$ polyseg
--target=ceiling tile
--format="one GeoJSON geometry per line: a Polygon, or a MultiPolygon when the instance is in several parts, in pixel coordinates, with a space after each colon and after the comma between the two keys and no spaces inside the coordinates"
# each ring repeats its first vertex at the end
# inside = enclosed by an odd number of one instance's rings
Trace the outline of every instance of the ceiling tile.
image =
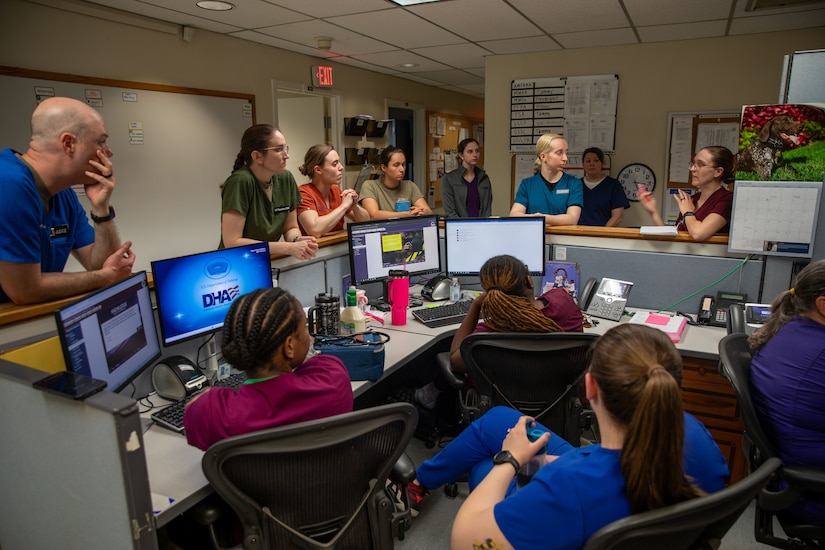
{"type": "Polygon", "coordinates": [[[472,68],[483,67],[485,63],[484,57],[492,53],[474,44],[466,43],[454,45],[412,49],[412,51],[423,56],[457,68],[472,68]]]}
{"type": "Polygon", "coordinates": [[[446,28],[467,39],[473,41],[515,38],[537,34],[538,28],[526,18],[499,0],[451,0],[446,2],[436,2],[409,7],[408,10],[439,26],[446,28]]]}
{"type": "Polygon", "coordinates": [[[241,32],[231,33],[230,36],[287,50],[315,57],[323,58],[334,57],[335,53],[309,47],[299,44],[259,33],[256,31],[239,31],[241,32]]]}
{"type": "Polygon", "coordinates": [[[198,8],[194,0],[142,0],[141,3],[166,8],[173,11],[189,14],[215,22],[250,29],[310,19],[310,17],[260,0],[232,0],[231,3],[236,7],[226,11],[212,11],[198,8]]]}
{"type": "Polygon", "coordinates": [[[819,9],[825,7],[825,1],[821,1],[815,2],[811,1],[795,6],[786,6],[770,9],[762,9],[751,11],[746,11],[750,0],[737,0],[736,7],[734,11],[734,17],[756,17],[768,15],[774,15],[819,9]]]}
{"type": "Polygon", "coordinates": [[[727,24],[726,20],[717,21],[690,23],[640,27],[636,29],[640,37],[643,42],[657,42],[673,40],[700,39],[720,36],[724,34],[727,24]]]}
{"type": "Polygon", "coordinates": [[[478,44],[496,54],[511,54],[555,50],[560,49],[560,45],[548,36],[537,36],[532,37],[506,40],[487,41],[479,42],[478,44]]]}
{"type": "Polygon", "coordinates": [[[631,44],[637,43],[636,37],[630,28],[603,30],[596,31],[571,33],[567,34],[555,34],[554,38],[560,42],[564,48],[579,48],[631,44]]]}
{"type": "Polygon", "coordinates": [[[450,69],[450,67],[429,59],[423,57],[408,51],[398,50],[397,51],[376,53],[351,56],[352,58],[369,63],[382,66],[406,73],[417,73],[425,71],[445,70],[450,69]],[[398,64],[415,63],[419,66],[412,68],[399,68],[398,64]]]}
{"type": "Polygon", "coordinates": [[[485,69],[486,68],[483,67],[479,68],[470,68],[464,69],[465,71],[480,77],[483,78],[485,77],[485,69]]]}
{"type": "Polygon", "coordinates": [[[349,15],[384,9],[388,7],[386,0],[337,0],[333,1],[327,0],[264,0],[269,3],[281,6],[295,11],[300,13],[307,14],[319,18],[327,18],[342,15],[349,15]]]}
{"type": "Polygon", "coordinates": [[[511,4],[538,25],[541,29],[550,34],[627,27],[629,23],[617,0],[510,0],[511,4]]]}
{"type": "Polygon", "coordinates": [[[364,14],[329,18],[330,22],[388,43],[401,48],[416,48],[461,43],[465,41],[452,33],[440,28],[425,20],[399,8],[364,14]]]}
{"type": "Polygon", "coordinates": [[[455,69],[424,72],[416,72],[417,76],[429,79],[446,84],[457,85],[483,84],[483,79],[463,71],[455,69]]]}
{"type": "Polygon", "coordinates": [[[362,61],[349,57],[336,57],[329,60],[339,62],[346,65],[380,73],[406,77],[406,73],[402,76],[397,68],[386,67],[362,61]]]}
{"type": "Polygon", "coordinates": [[[632,22],[636,26],[668,24],[727,19],[730,13],[734,0],[693,0],[678,2],[663,2],[659,0],[624,0],[624,4],[632,22]]]}
{"type": "Polygon", "coordinates": [[[149,4],[139,3],[134,0],[109,0],[97,1],[93,0],[92,3],[132,13],[137,13],[143,16],[181,25],[189,26],[218,33],[227,33],[240,30],[241,27],[217,22],[211,20],[181,12],[167,9],[149,4]]]}
{"type": "Polygon", "coordinates": [[[825,9],[818,9],[802,12],[797,12],[775,15],[734,19],[730,29],[730,34],[735,35],[768,32],[772,32],[806,28],[816,27],[825,25],[825,9]]]}
{"type": "Polygon", "coordinates": [[[334,25],[321,20],[313,20],[289,24],[257,29],[261,33],[280,38],[293,42],[303,44],[312,48],[316,48],[316,37],[321,36],[332,37],[331,52],[337,55],[350,55],[395,50],[393,46],[334,25]]]}

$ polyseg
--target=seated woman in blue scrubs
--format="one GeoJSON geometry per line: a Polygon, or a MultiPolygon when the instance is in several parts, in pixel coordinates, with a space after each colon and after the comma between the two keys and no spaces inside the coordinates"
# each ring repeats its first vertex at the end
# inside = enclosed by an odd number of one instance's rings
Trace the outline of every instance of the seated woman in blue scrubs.
{"type": "Polygon", "coordinates": [[[452,548],[469,548],[487,541],[496,548],[579,548],[601,527],[632,514],[651,510],[723,489],[728,473],[726,462],[712,437],[699,421],[683,411],[680,390],[682,362],[678,351],[665,333],[643,325],[623,324],[610,330],[595,342],[590,366],[585,376],[585,394],[597,416],[602,436],[601,443],[575,449],[558,435],[549,432],[531,443],[526,434],[527,417],[506,407],[495,407],[467,428],[439,454],[417,467],[417,487],[410,485],[410,497],[455,480],[468,472],[471,491],[455,518],[452,533],[452,548]],[[547,443],[546,461],[527,485],[517,490],[514,478],[521,465],[526,463],[547,443]]]}
{"type": "Polygon", "coordinates": [[[523,179],[519,186],[513,206],[511,207],[510,216],[539,216],[544,217],[546,225],[576,225],[581,214],[583,203],[582,181],[564,172],[565,165],[568,159],[568,143],[561,135],[549,133],[541,136],[536,145],[535,174],[531,177],[523,179]]]}

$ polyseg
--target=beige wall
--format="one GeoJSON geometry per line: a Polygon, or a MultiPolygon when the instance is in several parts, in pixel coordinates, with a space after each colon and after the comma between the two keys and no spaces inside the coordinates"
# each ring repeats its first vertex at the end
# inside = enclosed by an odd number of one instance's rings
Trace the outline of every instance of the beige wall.
{"type": "MultiPolygon", "coordinates": [[[[311,84],[311,66],[324,60],[197,29],[192,42],[184,42],[179,36],[86,16],[19,0],[1,0],[0,5],[0,65],[97,77],[244,93],[256,95],[257,122],[273,122],[272,81],[311,84]]],[[[335,91],[342,94],[343,117],[364,113],[386,119],[385,100],[390,99],[423,105],[427,110],[448,112],[478,118],[483,117],[484,99],[446,91],[407,80],[331,62],[335,72],[335,91]]]]}
{"type": "MultiPolygon", "coordinates": [[[[619,74],[619,87],[616,132],[616,153],[613,157],[612,176],[630,162],[641,162],[650,166],[657,176],[657,194],[661,193],[665,162],[668,113],[682,111],[739,111],[744,104],[776,103],[779,93],[783,56],[796,51],[825,48],[825,34],[821,28],[797,31],[725,38],[546,52],[542,53],[488,57],[486,65],[485,146],[485,167],[494,185],[494,214],[505,215],[510,209],[509,105],[511,80],[523,78],[609,74],[619,74]]],[[[649,225],[649,217],[637,203],[631,203],[631,209],[625,212],[623,226],[649,225]]]]}

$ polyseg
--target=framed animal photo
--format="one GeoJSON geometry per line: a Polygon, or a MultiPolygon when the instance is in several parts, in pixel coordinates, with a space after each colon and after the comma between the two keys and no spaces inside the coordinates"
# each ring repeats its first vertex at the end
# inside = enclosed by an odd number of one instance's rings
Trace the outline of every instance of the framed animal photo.
{"type": "Polygon", "coordinates": [[[744,106],[742,111],[738,153],[736,157],[736,181],[822,181],[825,170],[825,104],[778,104],[744,106]]]}

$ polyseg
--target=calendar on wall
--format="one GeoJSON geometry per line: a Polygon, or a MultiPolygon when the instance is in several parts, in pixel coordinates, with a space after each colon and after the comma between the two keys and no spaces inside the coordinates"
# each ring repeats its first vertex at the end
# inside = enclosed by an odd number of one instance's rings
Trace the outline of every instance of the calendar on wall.
{"type": "Polygon", "coordinates": [[[598,147],[607,152],[614,152],[618,80],[618,75],[600,75],[596,76],[555,77],[532,79],[519,79],[511,81],[510,153],[535,153],[535,144],[541,135],[547,133],[561,134],[567,139],[570,152],[581,152],[588,147],[598,147]]]}
{"type": "Polygon", "coordinates": [[[823,182],[785,182],[737,181],[735,186],[731,225],[728,248],[729,252],[812,258],[817,219],[823,186],[823,182]]]}

